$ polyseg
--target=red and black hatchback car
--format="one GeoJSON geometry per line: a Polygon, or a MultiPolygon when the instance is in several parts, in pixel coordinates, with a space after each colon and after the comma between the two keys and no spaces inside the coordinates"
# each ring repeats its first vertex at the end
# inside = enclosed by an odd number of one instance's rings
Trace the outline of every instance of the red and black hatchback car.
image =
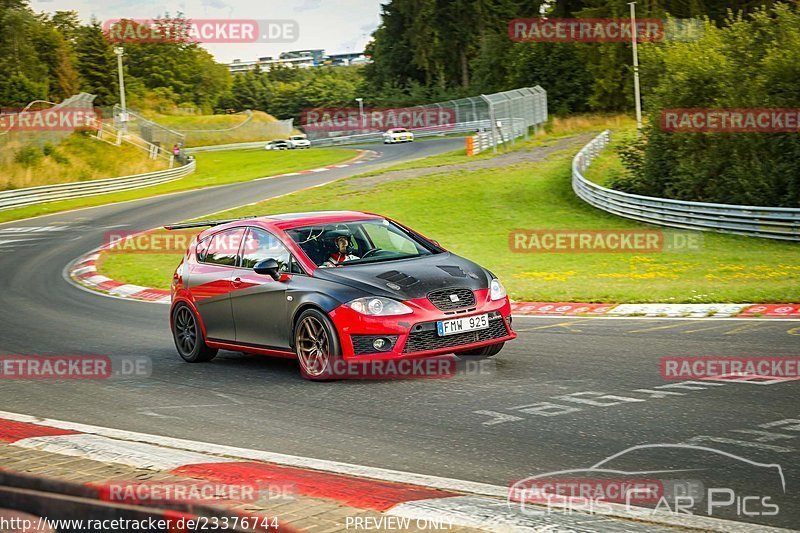
{"type": "Polygon", "coordinates": [[[511,327],[510,304],[503,285],[490,271],[442,248],[439,244],[396,222],[378,215],[358,212],[321,212],[274,215],[224,221],[175,224],[167,229],[212,226],[195,237],[174,274],[171,293],[171,328],[179,355],[188,362],[210,361],[220,349],[298,359],[302,374],[309,379],[331,379],[331,368],[341,361],[399,360],[446,354],[492,356],[516,336],[511,327]]]}

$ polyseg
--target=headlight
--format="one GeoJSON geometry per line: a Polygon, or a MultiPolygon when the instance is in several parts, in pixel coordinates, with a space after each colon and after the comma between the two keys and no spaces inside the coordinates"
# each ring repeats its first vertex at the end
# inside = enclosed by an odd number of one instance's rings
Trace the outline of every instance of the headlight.
{"type": "Polygon", "coordinates": [[[499,300],[504,298],[507,296],[507,292],[501,282],[497,279],[492,279],[490,286],[490,300],[499,300]]]}
{"type": "Polygon", "coordinates": [[[400,302],[388,298],[376,297],[368,297],[366,298],[360,298],[349,302],[345,305],[362,314],[372,316],[385,316],[409,314],[413,312],[411,308],[400,302]]]}

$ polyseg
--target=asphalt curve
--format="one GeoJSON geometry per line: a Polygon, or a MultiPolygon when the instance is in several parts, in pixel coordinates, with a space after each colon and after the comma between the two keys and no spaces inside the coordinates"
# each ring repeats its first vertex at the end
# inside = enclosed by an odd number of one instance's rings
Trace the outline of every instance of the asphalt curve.
{"type": "Polygon", "coordinates": [[[694,449],[635,450],[616,460],[632,470],[679,470],[683,479],[699,480],[706,486],[734,487],[736,497],[767,494],[781,505],[777,516],[747,515],[721,507],[714,516],[787,527],[800,523],[800,500],[795,497],[800,476],[798,381],[671,384],[660,376],[660,359],[666,356],[717,355],[763,356],[800,354],[800,323],[778,321],[515,318],[519,338],[488,364],[464,366],[450,379],[312,383],[301,379],[295,362],[224,352],[210,364],[187,365],[178,358],[168,330],[168,306],[107,298],[81,290],[64,280],[63,269],[75,258],[102,243],[103,233],[113,228],[144,229],[281,194],[390,163],[456,149],[464,140],[444,139],[404,145],[372,148],[384,152],[382,157],[360,165],[327,172],[230,185],[83,210],[0,225],[0,353],[39,355],[90,354],[149,357],[153,364],[150,378],[63,382],[0,380],[2,410],[134,431],[504,485],[538,473],[585,468],[636,445],[683,443],[717,449],[757,463],[780,464],[786,480],[786,493],[776,489],[774,478],[737,459],[713,460],[694,449]]]}

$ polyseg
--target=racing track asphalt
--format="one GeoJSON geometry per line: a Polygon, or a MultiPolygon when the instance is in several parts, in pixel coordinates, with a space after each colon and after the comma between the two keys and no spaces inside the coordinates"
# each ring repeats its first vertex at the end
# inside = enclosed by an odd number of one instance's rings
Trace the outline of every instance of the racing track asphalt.
{"type": "Polygon", "coordinates": [[[707,383],[668,388],[659,373],[659,358],[672,355],[800,355],[800,323],[784,321],[542,318],[518,317],[514,323],[521,336],[478,373],[473,366],[452,379],[313,383],[301,379],[295,362],[223,352],[210,364],[187,365],[178,358],[168,330],[168,306],[108,298],[84,291],[67,282],[61,273],[70,261],[102,243],[103,232],[121,225],[126,230],[145,229],[311,186],[382,165],[458,148],[464,140],[445,139],[387,147],[364,146],[385,152],[383,157],[363,164],[327,172],[230,185],[83,210],[0,225],[0,354],[148,356],[152,361],[151,377],[73,382],[18,381],[0,378],[0,399],[6,411],[181,438],[503,485],[536,473],[586,467],[636,444],[694,442],[755,461],[780,464],[786,477],[787,496],[775,488],[775,480],[761,471],[751,472],[734,460],[717,464],[693,451],[627,454],[625,466],[635,470],[706,468],[680,474],[712,486],[735,486],[738,495],[769,494],[782,503],[775,517],[743,517],[721,511],[714,516],[792,527],[800,522],[800,500],[795,497],[800,476],[798,381],[774,383],[707,383]],[[32,232],[16,228],[43,228],[59,228],[32,232]]]}

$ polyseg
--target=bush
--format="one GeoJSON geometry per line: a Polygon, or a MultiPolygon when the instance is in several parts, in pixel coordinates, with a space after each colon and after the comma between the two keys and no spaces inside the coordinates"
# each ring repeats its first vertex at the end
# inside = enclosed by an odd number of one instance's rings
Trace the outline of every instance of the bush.
{"type": "Polygon", "coordinates": [[[793,108],[800,102],[800,15],[797,7],[778,5],[770,10],[762,9],[747,17],[735,17],[722,29],[706,22],[702,38],[692,42],[669,42],[661,46],[642,47],[643,87],[655,87],[645,99],[649,120],[640,154],[636,146],[621,154],[632,176],[618,184],[643,194],[685,200],[750,205],[800,207],[800,138],[797,133],[675,133],[660,129],[660,114],[663,109],[688,108],[721,109],[748,108],[793,108]]]}
{"type": "Polygon", "coordinates": [[[26,168],[34,167],[40,163],[43,158],[43,153],[37,148],[33,146],[26,146],[15,153],[14,160],[15,162],[26,168]]]}
{"type": "Polygon", "coordinates": [[[607,184],[610,188],[633,194],[650,194],[649,189],[645,181],[645,152],[647,144],[645,137],[626,136],[617,140],[614,147],[626,172],[611,174],[608,179],[607,184]]]}
{"type": "Polygon", "coordinates": [[[42,152],[45,156],[49,157],[58,164],[67,165],[69,164],[69,160],[66,156],[59,152],[55,146],[50,143],[46,143],[42,148],[42,152]]]}

